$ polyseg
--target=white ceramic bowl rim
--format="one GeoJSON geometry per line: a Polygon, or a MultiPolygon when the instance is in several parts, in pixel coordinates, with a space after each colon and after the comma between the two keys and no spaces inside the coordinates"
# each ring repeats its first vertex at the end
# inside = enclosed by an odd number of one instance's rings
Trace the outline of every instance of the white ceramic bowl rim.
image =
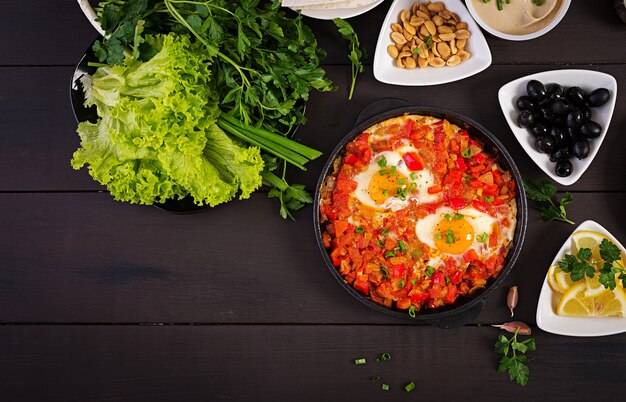
{"type": "Polygon", "coordinates": [[[466,0],[465,3],[470,13],[476,22],[486,31],[492,35],[504,39],[514,41],[523,41],[537,38],[547,33],[559,24],[567,12],[571,4],[571,0],[564,0],[565,3],[562,8],[561,11],[552,22],[542,29],[535,32],[523,35],[519,35],[507,34],[496,30],[487,24],[480,18],[475,10],[471,0],[466,0]]]}

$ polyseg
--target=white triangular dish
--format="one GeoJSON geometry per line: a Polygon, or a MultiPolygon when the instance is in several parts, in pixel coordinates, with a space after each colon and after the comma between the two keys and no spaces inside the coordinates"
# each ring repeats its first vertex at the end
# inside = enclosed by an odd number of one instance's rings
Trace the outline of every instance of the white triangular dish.
{"type": "MultiPolygon", "coordinates": [[[[536,319],[538,327],[544,331],[560,335],[570,336],[585,337],[604,336],[626,332],[626,317],[570,317],[557,315],[555,312],[555,304],[553,299],[555,294],[548,282],[547,273],[538,300],[536,319]]],[[[584,222],[575,229],[573,233],[583,230],[597,231],[605,236],[624,252],[624,248],[620,242],[603,227],[594,221],[589,220],[584,222]]],[[[551,265],[555,265],[563,258],[564,254],[569,253],[572,248],[572,237],[570,236],[565,242],[553,260],[551,265]]]]}
{"type": "Polygon", "coordinates": [[[506,84],[499,89],[498,96],[500,105],[505,118],[510,128],[522,147],[536,164],[551,178],[555,181],[566,186],[574,184],[590,166],[606,136],[615,106],[617,94],[617,82],[613,76],[601,72],[586,70],[572,69],[568,70],[555,70],[538,73],[519,78],[506,84]],[[532,79],[538,80],[547,85],[551,83],[557,83],[564,87],[578,86],[589,93],[598,88],[608,88],[611,97],[608,102],[600,107],[592,108],[592,119],[602,126],[601,136],[590,141],[590,152],[586,159],[579,160],[575,157],[569,160],[573,163],[573,170],[571,175],[567,177],[560,177],[555,174],[555,163],[549,160],[549,155],[538,152],[535,148],[535,138],[524,128],[519,127],[517,120],[519,113],[515,104],[518,97],[526,94],[526,85],[532,79]]]}
{"type": "Polygon", "coordinates": [[[377,42],[373,65],[374,76],[379,81],[384,83],[405,86],[425,86],[442,84],[460,80],[476,74],[491,66],[492,58],[488,44],[482,32],[461,1],[455,0],[443,1],[448,10],[457,14],[462,22],[466,22],[471,35],[467,42],[466,49],[472,55],[469,59],[453,67],[447,66],[437,68],[429,66],[423,69],[418,68],[411,70],[400,68],[395,65],[395,60],[387,52],[387,47],[393,43],[390,37],[392,32],[390,24],[398,22],[401,11],[411,9],[416,0],[395,0],[391,6],[382,25],[377,42]]]}

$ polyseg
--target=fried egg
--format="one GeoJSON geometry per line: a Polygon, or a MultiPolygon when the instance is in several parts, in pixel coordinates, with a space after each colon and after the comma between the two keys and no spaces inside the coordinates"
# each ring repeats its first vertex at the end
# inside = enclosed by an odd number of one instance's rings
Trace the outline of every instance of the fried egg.
{"type": "Polygon", "coordinates": [[[435,213],[417,221],[415,232],[421,242],[426,244],[434,251],[433,256],[441,253],[453,256],[460,256],[472,248],[480,255],[488,253],[488,240],[498,219],[472,208],[465,208],[457,211],[448,207],[439,207],[435,213]]]}
{"type": "Polygon", "coordinates": [[[380,210],[389,210],[395,211],[405,208],[413,199],[419,204],[438,202],[440,196],[436,194],[429,194],[427,189],[435,184],[434,176],[427,168],[417,171],[410,171],[403,159],[403,155],[408,152],[418,153],[416,149],[410,146],[405,146],[395,150],[381,152],[373,156],[367,169],[353,177],[357,184],[354,195],[362,204],[380,210]]]}

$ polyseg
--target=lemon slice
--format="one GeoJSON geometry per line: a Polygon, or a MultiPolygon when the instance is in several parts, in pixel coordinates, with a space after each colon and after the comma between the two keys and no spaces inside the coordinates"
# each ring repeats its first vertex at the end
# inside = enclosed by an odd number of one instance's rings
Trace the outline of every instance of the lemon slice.
{"type": "Polygon", "coordinates": [[[555,292],[560,293],[565,293],[575,282],[571,279],[570,274],[563,271],[557,266],[551,266],[548,272],[548,282],[550,286],[555,292]]]}
{"type": "Polygon", "coordinates": [[[616,287],[613,291],[605,289],[595,293],[593,296],[586,296],[586,291],[588,290],[586,281],[580,281],[569,288],[560,301],[557,308],[557,314],[567,316],[590,317],[598,317],[617,316],[622,317],[626,316],[626,294],[620,286],[616,287]]]}
{"type": "MultiPolygon", "coordinates": [[[[572,250],[572,254],[576,255],[581,248],[589,248],[592,252],[592,261],[599,262],[603,261],[600,254],[599,246],[602,240],[606,239],[610,241],[606,236],[600,233],[594,231],[582,230],[584,231],[579,231],[572,234],[572,239],[573,243],[572,250]]],[[[622,263],[621,259],[619,262],[622,263]]]]}
{"type": "Polygon", "coordinates": [[[585,277],[586,287],[585,293],[585,297],[593,297],[598,295],[603,292],[605,288],[599,281],[599,274],[595,274],[593,278],[585,277]]]}

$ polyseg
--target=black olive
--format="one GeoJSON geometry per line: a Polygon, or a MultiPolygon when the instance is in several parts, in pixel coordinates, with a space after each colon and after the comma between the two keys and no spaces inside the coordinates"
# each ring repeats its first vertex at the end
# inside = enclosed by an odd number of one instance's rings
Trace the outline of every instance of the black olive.
{"type": "Polygon", "coordinates": [[[560,126],[556,125],[553,125],[550,130],[550,134],[554,139],[557,145],[561,145],[569,143],[569,140],[568,135],[565,129],[560,126]]]}
{"type": "Polygon", "coordinates": [[[564,92],[563,87],[558,84],[549,84],[547,88],[547,96],[548,100],[552,100],[559,99],[564,97],[564,92]]]}
{"type": "Polygon", "coordinates": [[[548,135],[544,135],[536,138],[535,145],[536,148],[539,152],[544,153],[550,153],[554,150],[555,146],[555,140],[551,137],[548,135]]]}
{"type": "Polygon", "coordinates": [[[534,124],[535,120],[535,117],[534,117],[532,112],[528,110],[522,110],[519,115],[518,118],[518,124],[522,127],[528,127],[534,124]]]}
{"type": "Polygon", "coordinates": [[[530,126],[529,130],[531,134],[535,137],[537,137],[548,134],[548,125],[543,122],[539,121],[534,124],[534,125],[530,126]]]}
{"type": "Polygon", "coordinates": [[[573,168],[572,164],[569,160],[565,159],[561,159],[556,163],[555,168],[555,173],[560,177],[566,177],[570,175],[571,175],[573,168]]]}
{"type": "Polygon", "coordinates": [[[568,114],[566,120],[567,126],[571,128],[578,128],[582,125],[583,121],[583,116],[582,112],[578,109],[575,109],[568,114]]]}
{"type": "Polygon", "coordinates": [[[518,109],[519,110],[531,110],[535,108],[536,106],[535,102],[528,96],[522,96],[516,99],[516,105],[518,109]]]}
{"type": "Polygon", "coordinates": [[[530,80],[527,85],[527,93],[530,98],[538,102],[540,102],[546,99],[547,93],[545,88],[543,84],[539,81],[535,80],[530,80]]]}
{"type": "Polygon", "coordinates": [[[578,105],[578,107],[583,115],[583,121],[587,121],[591,119],[591,117],[592,113],[590,108],[586,105],[584,104],[580,104],[582,105],[578,105]]]}
{"type": "Polygon", "coordinates": [[[550,122],[554,121],[556,116],[555,115],[552,110],[552,108],[547,104],[543,104],[539,109],[540,117],[550,122]]]}
{"type": "Polygon", "coordinates": [[[595,122],[590,120],[583,124],[580,128],[580,132],[584,137],[589,138],[595,138],[599,137],[602,131],[602,129],[601,125],[595,122]]]}
{"type": "Polygon", "coordinates": [[[568,100],[563,98],[559,98],[552,101],[550,105],[551,109],[554,114],[558,116],[567,114],[568,113],[570,109],[570,105],[568,100]]]}
{"type": "Polygon", "coordinates": [[[567,89],[566,94],[567,99],[575,103],[581,104],[586,102],[588,96],[585,91],[580,88],[580,87],[575,86],[567,89]]]}
{"type": "Polygon", "coordinates": [[[563,146],[554,150],[550,155],[550,161],[554,162],[565,159],[569,159],[571,155],[570,150],[568,146],[563,146]]]}
{"type": "Polygon", "coordinates": [[[589,153],[590,149],[590,145],[589,141],[585,138],[580,138],[575,142],[574,142],[572,146],[571,153],[579,159],[583,159],[587,157],[589,153]]]}
{"type": "Polygon", "coordinates": [[[610,96],[608,89],[604,88],[600,88],[595,90],[589,95],[588,100],[589,105],[593,107],[597,107],[603,105],[609,100],[610,96]]]}

